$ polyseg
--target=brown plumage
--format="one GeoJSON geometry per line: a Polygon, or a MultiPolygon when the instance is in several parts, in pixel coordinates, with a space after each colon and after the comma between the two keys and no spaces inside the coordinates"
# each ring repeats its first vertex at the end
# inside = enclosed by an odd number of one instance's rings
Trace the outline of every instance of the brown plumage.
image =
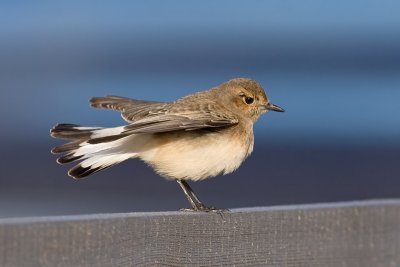
{"type": "Polygon", "coordinates": [[[270,110],[277,111],[284,110],[270,103],[268,98],[260,85],[252,79],[236,78],[209,90],[200,92],[181,98],[174,102],[159,102],[138,100],[115,96],[99,97],[92,98],[90,102],[92,107],[119,111],[128,124],[123,126],[113,128],[83,127],[73,124],[58,124],[50,130],[53,137],[69,140],[69,143],[61,145],[53,149],[52,153],[66,153],[57,160],[61,164],[81,160],[79,164],[69,171],[69,175],[75,178],[81,178],[110,167],[130,158],[140,158],[154,168],[157,173],[169,179],[178,181],[195,210],[209,210],[199,201],[187,184],[185,180],[201,180],[221,174],[226,174],[236,170],[253,150],[253,123],[258,119],[260,115],[270,110]]]}

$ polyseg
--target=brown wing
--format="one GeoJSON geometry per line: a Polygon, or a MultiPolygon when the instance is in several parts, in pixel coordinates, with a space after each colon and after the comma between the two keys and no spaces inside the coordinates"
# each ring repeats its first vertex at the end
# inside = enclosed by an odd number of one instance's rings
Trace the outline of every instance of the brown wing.
{"type": "Polygon", "coordinates": [[[93,98],[91,101],[92,107],[112,109],[122,112],[123,118],[131,123],[125,127],[124,133],[157,133],[184,130],[194,130],[208,128],[225,127],[237,124],[238,120],[234,114],[215,102],[210,103],[193,101],[189,98],[172,103],[155,102],[130,99],[120,97],[111,96],[102,98],[93,98]]]}
{"type": "Polygon", "coordinates": [[[96,108],[109,109],[121,112],[121,116],[128,122],[133,122],[138,120],[148,115],[152,111],[161,109],[168,105],[168,103],[162,102],[148,101],[132,99],[123,97],[115,96],[107,96],[105,97],[95,97],[90,100],[91,106],[96,108]]]}

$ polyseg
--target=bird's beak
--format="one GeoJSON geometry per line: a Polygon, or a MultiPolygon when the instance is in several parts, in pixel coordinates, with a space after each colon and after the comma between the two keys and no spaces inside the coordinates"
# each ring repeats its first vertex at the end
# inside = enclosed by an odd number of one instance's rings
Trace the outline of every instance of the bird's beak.
{"type": "Polygon", "coordinates": [[[277,112],[282,112],[286,111],[282,108],[278,106],[271,103],[269,103],[264,106],[266,110],[269,110],[277,112]]]}

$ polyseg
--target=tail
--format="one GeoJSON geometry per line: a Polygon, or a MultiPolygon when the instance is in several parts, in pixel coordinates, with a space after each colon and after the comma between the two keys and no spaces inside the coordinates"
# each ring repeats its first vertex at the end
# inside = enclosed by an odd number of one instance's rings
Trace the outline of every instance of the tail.
{"type": "Polygon", "coordinates": [[[135,136],[123,133],[123,126],[112,128],[86,127],[82,127],[78,125],[70,124],[58,124],[51,129],[50,133],[52,137],[69,140],[69,142],[52,149],[51,153],[58,154],[63,153],[63,155],[57,159],[58,164],[63,164],[80,160],[81,162],[68,171],[68,175],[76,179],[85,177],[97,172],[108,168],[128,159],[136,156],[136,153],[127,150],[126,142],[135,136]]]}

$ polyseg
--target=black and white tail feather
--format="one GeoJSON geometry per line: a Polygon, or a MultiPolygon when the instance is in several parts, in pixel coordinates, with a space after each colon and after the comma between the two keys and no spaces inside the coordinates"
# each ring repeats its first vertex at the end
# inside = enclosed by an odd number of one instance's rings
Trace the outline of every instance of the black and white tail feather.
{"type": "MultiPolygon", "coordinates": [[[[108,168],[130,158],[138,156],[129,145],[135,137],[134,130],[127,131],[126,126],[127,125],[113,128],[89,127],[85,127],[73,124],[57,124],[51,129],[50,133],[52,137],[68,140],[68,143],[53,148],[51,152],[54,154],[65,154],[57,159],[58,164],[63,164],[81,160],[81,162],[69,170],[68,175],[76,179],[85,177],[97,172],[108,168]]],[[[115,96],[107,96],[105,97],[95,97],[90,100],[91,106],[96,108],[109,109],[119,111],[124,119],[129,122],[140,119],[149,113],[150,109],[154,109],[158,110],[166,106],[166,103],[149,101],[145,101],[115,96]]]]}
{"type": "Polygon", "coordinates": [[[82,162],[69,170],[68,174],[75,178],[82,178],[99,171],[110,167],[123,161],[135,156],[135,153],[129,152],[124,149],[124,145],[127,135],[122,133],[124,127],[109,128],[87,127],[71,124],[58,124],[51,129],[51,136],[57,138],[69,140],[69,142],[52,149],[52,153],[56,154],[63,153],[65,154],[58,158],[57,162],[61,164],[69,163],[78,160],[82,160],[82,162]]]}

